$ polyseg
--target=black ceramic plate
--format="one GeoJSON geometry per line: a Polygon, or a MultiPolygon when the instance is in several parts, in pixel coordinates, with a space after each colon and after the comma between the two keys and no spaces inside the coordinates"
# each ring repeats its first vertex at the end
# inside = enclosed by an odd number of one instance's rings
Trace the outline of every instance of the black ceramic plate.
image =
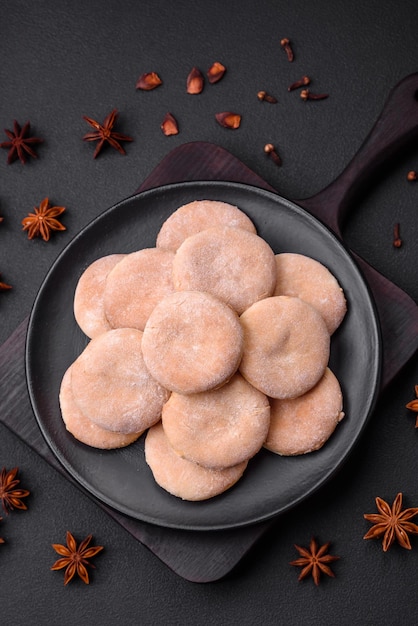
{"type": "Polygon", "coordinates": [[[29,324],[26,352],[27,381],[34,412],[45,439],[61,463],[78,482],[99,499],[119,511],[135,518],[162,526],[193,530],[211,530],[243,526],[276,516],[300,502],[331,478],[347,456],[361,434],[378,394],[381,357],[380,335],[374,307],[369,291],[357,266],[345,248],[327,228],[299,207],[275,194],[245,185],[225,182],[197,182],[165,186],[131,197],[108,210],[77,235],[59,257],[48,274],[35,301],[29,324]],[[251,460],[244,476],[233,488],[218,497],[202,502],[185,502],[167,493],[156,484],[144,459],[144,437],[123,450],[101,451],[81,444],[67,432],[61,419],[58,397],[62,375],[88,342],[73,317],[73,296],[78,279],[87,266],[99,257],[113,253],[126,253],[155,245],[156,236],[164,220],[179,206],[196,199],[216,199],[235,204],[252,218],[260,236],[266,239],[275,252],[291,251],[309,255],[326,265],[344,288],[348,304],[348,314],[332,339],[330,366],[339,379],[343,390],[345,417],[322,450],[299,457],[280,457],[264,450],[251,460]]]}

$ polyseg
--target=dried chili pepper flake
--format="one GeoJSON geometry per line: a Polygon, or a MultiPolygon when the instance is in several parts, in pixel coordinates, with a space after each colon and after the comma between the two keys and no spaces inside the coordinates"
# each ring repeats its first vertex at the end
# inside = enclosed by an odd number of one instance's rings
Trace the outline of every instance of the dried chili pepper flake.
{"type": "Polygon", "coordinates": [[[408,172],[407,176],[407,180],[411,182],[415,181],[418,179],[418,175],[416,171],[412,170],[408,172]]]}
{"type": "Polygon", "coordinates": [[[37,159],[37,155],[31,147],[31,145],[43,143],[43,139],[36,137],[32,137],[28,136],[30,132],[30,124],[29,120],[22,128],[15,119],[13,131],[6,129],[4,131],[9,139],[10,140],[0,143],[0,147],[3,148],[9,149],[7,160],[8,165],[9,164],[13,163],[18,157],[22,164],[26,164],[26,154],[37,159]]]}
{"type": "Polygon", "coordinates": [[[232,129],[236,129],[240,127],[241,121],[241,115],[232,112],[226,111],[227,112],[222,112],[215,114],[216,121],[224,128],[232,129]]]}
{"type": "Polygon", "coordinates": [[[187,79],[186,90],[188,94],[196,95],[201,93],[203,89],[204,85],[204,78],[202,73],[197,67],[193,67],[189,73],[187,79]]]}
{"type": "Polygon", "coordinates": [[[146,91],[150,91],[156,88],[162,84],[162,80],[156,72],[150,72],[146,73],[143,73],[138,79],[136,83],[136,89],[138,89],[146,91]]]}
{"type": "Polygon", "coordinates": [[[179,133],[179,129],[177,121],[173,115],[169,112],[167,112],[161,124],[161,129],[165,136],[177,135],[179,133]]]}
{"type": "Polygon", "coordinates": [[[208,70],[207,73],[208,80],[210,84],[212,84],[216,83],[221,80],[224,75],[226,71],[226,68],[222,63],[218,62],[214,62],[208,70]]]}
{"type": "Polygon", "coordinates": [[[77,547],[77,543],[73,535],[67,530],[66,537],[66,545],[56,544],[51,544],[55,551],[62,557],[55,562],[51,568],[54,571],[65,568],[64,581],[64,585],[67,585],[74,577],[76,573],[86,585],[90,583],[87,566],[94,568],[95,566],[89,562],[89,559],[98,554],[103,548],[103,546],[89,546],[92,539],[92,534],[88,535],[77,547]]]}
{"type": "Polygon", "coordinates": [[[29,213],[22,221],[23,230],[28,232],[28,239],[33,239],[34,237],[41,236],[44,241],[48,241],[50,238],[51,231],[63,231],[67,229],[59,220],[55,219],[66,210],[65,207],[55,206],[49,208],[49,200],[46,196],[42,201],[39,206],[34,208],[34,213],[29,213]]]}

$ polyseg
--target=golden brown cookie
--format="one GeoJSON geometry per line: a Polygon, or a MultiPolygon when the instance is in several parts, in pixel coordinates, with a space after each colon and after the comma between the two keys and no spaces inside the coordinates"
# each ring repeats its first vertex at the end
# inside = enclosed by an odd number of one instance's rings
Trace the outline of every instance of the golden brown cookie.
{"type": "Polygon", "coordinates": [[[228,380],[237,370],[242,355],[243,335],[238,316],[226,305],[210,294],[201,292],[177,292],[168,296],[157,305],[151,314],[145,327],[142,343],[142,347],[145,363],[152,376],[164,387],[179,393],[196,393],[220,386],[228,380]]]}
{"type": "Polygon", "coordinates": [[[347,311],[347,305],[343,290],[334,276],[324,265],[312,258],[300,254],[290,253],[276,254],[277,280],[274,295],[284,295],[298,297],[310,304],[320,312],[326,323],[329,333],[332,334],[340,325],[347,311]]]}
{"type": "Polygon", "coordinates": [[[322,376],[328,363],[330,350],[330,337],[325,323],[319,312],[301,299],[285,296],[275,296],[255,303],[241,315],[241,322],[244,329],[244,350],[240,368],[241,374],[254,386],[270,397],[279,398],[292,398],[303,394],[315,385],[322,376]]]}
{"type": "Polygon", "coordinates": [[[305,394],[297,398],[284,400],[276,399],[271,399],[271,423],[265,446],[268,450],[281,455],[298,455],[308,453],[320,449],[333,433],[337,425],[345,417],[342,408],[342,393],[338,380],[328,367],[324,375],[318,383],[305,394]]]}
{"type": "Polygon", "coordinates": [[[160,422],[149,429],[145,441],[145,457],[157,484],[171,494],[184,500],[195,501],[205,500],[221,494],[234,485],[241,477],[247,465],[246,460],[238,465],[221,470],[216,470],[203,467],[180,457],[169,444],[160,422]]]}
{"type": "Polygon", "coordinates": [[[270,405],[267,397],[248,383],[238,372],[221,388],[197,394],[185,395],[173,393],[163,408],[162,415],[163,428],[171,445],[180,456],[201,465],[215,469],[219,469],[235,465],[254,456],[262,447],[268,432],[270,421],[270,405]]]}
{"type": "Polygon", "coordinates": [[[72,365],[72,389],[75,402],[84,415],[102,428],[125,433],[136,433],[144,430],[160,419],[162,407],[170,393],[151,377],[144,363],[141,346],[142,332],[138,330],[121,328],[108,331],[91,340],[84,350],[72,365]]]}
{"type": "Polygon", "coordinates": [[[172,276],[172,266],[175,252],[169,250],[153,248],[148,248],[126,255],[110,272],[107,277],[104,292],[104,308],[105,314],[112,328],[135,328],[143,330],[150,313],[160,300],[173,291],[172,276]]]}
{"type": "Polygon", "coordinates": [[[99,258],[90,265],[86,269],[81,276],[77,284],[74,297],[74,315],[77,322],[83,332],[90,338],[92,338],[103,332],[105,332],[111,328],[104,311],[104,303],[103,298],[106,278],[115,265],[124,258],[125,254],[113,254],[99,258]]]}
{"type": "Polygon", "coordinates": [[[125,434],[118,432],[114,432],[101,428],[83,415],[74,400],[71,383],[71,365],[65,373],[61,383],[59,399],[62,417],[67,430],[79,441],[91,447],[102,449],[112,449],[124,447],[129,445],[139,438],[142,432],[125,434]]]}
{"type": "Polygon", "coordinates": [[[212,227],[187,238],[177,251],[173,264],[173,278],[174,288],[179,291],[192,290],[209,292],[230,306],[239,314],[255,302],[272,295],[276,284],[276,268],[275,255],[265,240],[253,233],[241,229],[228,227],[212,227]]]}
{"type": "Polygon", "coordinates": [[[250,218],[237,207],[226,202],[209,200],[197,200],[184,205],[177,209],[163,224],[157,236],[156,246],[176,250],[186,238],[201,231],[216,225],[222,225],[241,228],[250,232],[256,233],[256,229],[250,218]]]}

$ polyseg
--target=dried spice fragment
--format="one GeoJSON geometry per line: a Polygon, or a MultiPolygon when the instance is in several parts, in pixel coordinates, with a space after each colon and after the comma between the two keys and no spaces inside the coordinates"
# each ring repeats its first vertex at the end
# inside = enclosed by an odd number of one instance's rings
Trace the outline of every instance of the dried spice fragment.
{"type": "Polygon", "coordinates": [[[115,108],[104,120],[103,125],[93,119],[83,115],[83,119],[96,130],[83,136],[83,140],[89,142],[94,141],[98,141],[93,157],[96,158],[106,142],[108,143],[121,154],[125,155],[126,153],[124,149],[119,142],[124,141],[132,142],[133,138],[123,134],[113,131],[113,127],[116,121],[118,113],[115,108]]]}
{"type": "Polygon", "coordinates": [[[407,180],[411,182],[415,181],[418,179],[418,175],[416,171],[412,170],[408,172],[407,176],[407,180]]]}
{"type": "MultiPolygon", "coordinates": [[[[0,544],[4,544],[5,542],[5,541],[1,536],[0,538],[0,544]]],[[[4,518],[0,517],[0,521],[4,518]]]]}
{"type": "Polygon", "coordinates": [[[0,473],[0,499],[3,509],[6,514],[14,509],[27,510],[26,504],[21,499],[26,497],[31,493],[27,490],[16,487],[20,484],[20,479],[16,478],[19,469],[16,467],[8,471],[3,467],[0,473]]]}
{"type": "Polygon", "coordinates": [[[55,571],[65,568],[64,581],[65,586],[73,579],[76,573],[82,579],[85,584],[90,584],[87,566],[94,568],[95,566],[89,562],[89,559],[98,554],[103,548],[103,546],[89,546],[92,539],[92,534],[88,535],[77,547],[77,542],[71,533],[67,530],[66,537],[67,546],[59,544],[51,544],[54,549],[62,558],[58,559],[50,569],[55,571]]]}
{"type": "Polygon", "coordinates": [[[265,101],[269,103],[273,103],[274,104],[278,102],[276,98],[265,91],[262,90],[257,93],[257,98],[261,101],[265,101]]]}
{"type": "Polygon", "coordinates": [[[329,94],[320,94],[312,93],[309,89],[305,89],[300,92],[300,97],[303,101],[312,100],[321,100],[325,99],[329,97],[329,94]]]}
{"type": "Polygon", "coordinates": [[[218,62],[214,62],[207,72],[207,75],[209,83],[212,84],[216,83],[221,80],[224,75],[226,71],[226,68],[222,63],[218,62]]]}
{"type": "Polygon", "coordinates": [[[33,239],[34,237],[41,236],[44,241],[48,241],[50,237],[51,231],[63,231],[67,229],[56,218],[66,210],[65,207],[55,206],[49,208],[49,198],[44,198],[38,207],[34,208],[35,213],[30,213],[22,221],[23,230],[28,232],[28,239],[33,239]]]}
{"type": "Polygon", "coordinates": [[[232,112],[226,111],[227,112],[222,112],[215,114],[216,121],[224,128],[232,129],[236,129],[240,127],[241,121],[241,115],[232,112]]]}
{"type": "Polygon", "coordinates": [[[43,139],[36,137],[32,137],[28,136],[30,132],[30,123],[29,121],[21,128],[17,121],[14,119],[14,130],[12,131],[5,128],[4,131],[10,140],[0,143],[0,147],[9,149],[7,160],[7,164],[12,164],[18,157],[22,164],[26,164],[26,154],[37,159],[37,155],[31,147],[31,145],[43,143],[43,139]]]}
{"type": "Polygon", "coordinates": [[[294,59],[294,55],[293,50],[291,46],[290,40],[287,38],[282,38],[280,42],[280,44],[285,51],[289,62],[292,62],[294,59]]]}
{"type": "MultiPolygon", "coordinates": [[[[6,291],[12,289],[12,286],[4,282],[0,281],[0,291],[6,291]]],[[[1,273],[0,275],[1,277],[1,273]]]]}
{"type": "MultiPolygon", "coordinates": [[[[406,408],[415,412],[418,414],[418,385],[415,385],[415,393],[416,399],[415,399],[411,401],[406,404],[406,408]]],[[[415,427],[418,428],[418,415],[417,415],[415,427]]]]}
{"type": "Polygon", "coordinates": [[[194,95],[199,94],[202,92],[204,85],[204,78],[202,73],[197,67],[193,67],[189,74],[188,73],[186,88],[187,93],[194,95]]]}
{"type": "Polygon", "coordinates": [[[400,248],[402,245],[402,240],[400,236],[400,225],[401,224],[397,223],[394,225],[393,234],[393,246],[396,248],[400,248]]]}
{"type": "Polygon", "coordinates": [[[179,132],[178,123],[174,116],[169,112],[167,112],[161,124],[161,129],[165,136],[177,135],[179,132]]]}
{"type": "Polygon", "coordinates": [[[271,143],[269,143],[264,146],[264,152],[268,155],[269,155],[272,160],[277,164],[275,165],[281,166],[282,164],[282,160],[278,153],[277,152],[274,145],[271,143]]]}
{"type": "Polygon", "coordinates": [[[379,514],[364,514],[364,518],[374,524],[363,538],[370,539],[378,538],[383,535],[382,547],[385,552],[389,549],[396,539],[402,547],[410,550],[411,546],[408,533],[414,534],[418,534],[418,525],[408,521],[418,514],[418,508],[409,508],[402,511],[402,492],[397,494],[391,508],[388,503],[379,497],[376,498],[376,504],[379,514]]]}
{"type": "Polygon", "coordinates": [[[339,559],[340,557],[327,554],[329,548],[330,542],[329,542],[318,548],[318,545],[314,538],[312,538],[308,548],[295,545],[296,550],[300,553],[300,557],[290,563],[291,565],[298,566],[303,568],[298,578],[299,581],[311,575],[316,585],[319,585],[321,574],[323,573],[331,577],[335,577],[334,573],[331,569],[328,564],[339,559]]]}
{"type": "Polygon", "coordinates": [[[150,91],[156,88],[162,84],[162,80],[156,72],[150,72],[146,73],[143,73],[138,79],[136,83],[136,89],[138,89],[146,91],[150,91]]]}
{"type": "Polygon", "coordinates": [[[290,85],[289,84],[288,90],[289,92],[299,88],[303,86],[306,86],[310,84],[310,78],[307,76],[303,76],[302,78],[294,82],[290,85]]]}

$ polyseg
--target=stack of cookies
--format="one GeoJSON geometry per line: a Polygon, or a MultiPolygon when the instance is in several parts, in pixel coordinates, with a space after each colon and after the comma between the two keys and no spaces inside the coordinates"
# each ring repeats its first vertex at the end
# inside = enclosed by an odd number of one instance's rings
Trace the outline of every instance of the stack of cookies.
{"type": "Polygon", "coordinates": [[[327,441],[342,418],[342,394],[338,380],[328,367],[331,337],[346,315],[346,300],[342,289],[330,271],[315,259],[299,254],[274,252],[264,239],[257,235],[254,224],[241,209],[221,201],[197,200],[175,210],[158,231],[155,247],[126,254],[113,254],[98,259],[85,270],[78,282],[74,299],[74,312],[77,323],[91,341],[63,376],[60,394],[61,413],[68,432],[84,444],[106,450],[130,445],[145,432],[145,457],[156,482],[169,493],[186,500],[204,500],[224,492],[241,478],[249,462],[263,447],[278,455],[300,455],[319,449],[327,441]]]}

